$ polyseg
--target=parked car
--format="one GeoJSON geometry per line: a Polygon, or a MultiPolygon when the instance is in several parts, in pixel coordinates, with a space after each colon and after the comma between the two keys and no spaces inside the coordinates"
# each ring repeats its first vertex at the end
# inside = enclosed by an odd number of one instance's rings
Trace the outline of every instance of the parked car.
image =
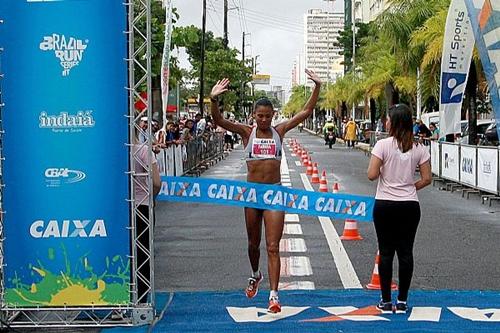
{"type": "MultiPolygon", "coordinates": [[[[485,133],[488,128],[493,125],[495,125],[495,120],[493,119],[479,119],[481,120],[477,120],[477,130],[478,138],[479,142],[483,142],[484,136],[485,138],[485,133]]],[[[461,137],[458,141],[463,144],[467,144],[469,143],[468,138],[469,140],[469,128],[468,121],[461,121],[461,126],[462,130],[461,137]]],[[[496,132],[496,127],[495,130],[496,132]]]]}
{"type": "Polygon", "coordinates": [[[484,136],[487,142],[488,142],[494,145],[499,145],[499,139],[497,129],[497,125],[495,121],[494,123],[490,124],[490,125],[485,131],[484,136]]]}

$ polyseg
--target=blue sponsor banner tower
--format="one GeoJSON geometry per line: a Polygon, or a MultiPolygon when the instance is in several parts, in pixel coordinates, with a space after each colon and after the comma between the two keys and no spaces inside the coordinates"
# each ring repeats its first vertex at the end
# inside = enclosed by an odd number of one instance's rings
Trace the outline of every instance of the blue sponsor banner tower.
{"type": "Polygon", "coordinates": [[[129,206],[128,151],[127,147],[129,128],[128,119],[123,115],[128,113],[128,66],[125,60],[127,56],[127,9],[121,1],[83,0],[78,1],[2,0],[0,4],[0,26],[1,68],[4,75],[2,82],[4,147],[3,179],[5,186],[3,193],[4,259],[4,305],[11,307],[32,307],[121,305],[130,304],[130,273],[129,206]]]}

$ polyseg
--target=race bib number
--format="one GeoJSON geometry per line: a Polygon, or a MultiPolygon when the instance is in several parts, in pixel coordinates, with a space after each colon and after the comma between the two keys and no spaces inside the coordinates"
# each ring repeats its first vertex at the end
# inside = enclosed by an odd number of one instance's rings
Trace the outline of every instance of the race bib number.
{"type": "Polygon", "coordinates": [[[274,139],[269,139],[255,138],[253,139],[252,148],[252,155],[256,158],[275,158],[276,154],[276,143],[274,139]]]}

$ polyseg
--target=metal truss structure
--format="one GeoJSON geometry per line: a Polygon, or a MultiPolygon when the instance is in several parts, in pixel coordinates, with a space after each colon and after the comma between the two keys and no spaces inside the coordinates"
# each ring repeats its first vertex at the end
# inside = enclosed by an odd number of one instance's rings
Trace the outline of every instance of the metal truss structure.
{"type": "MultiPolygon", "coordinates": [[[[4,105],[2,99],[2,86],[3,76],[1,65],[1,57],[3,50],[0,45],[0,297],[1,301],[0,316],[0,328],[33,327],[109,327],[151,324],[155,318],[153,232],[153,217],[152,180],[151,161],[153,160],[151,126],[145,131],[139,127],[139,118],[144,117],[152,118],[151,98],[141,96],[139,92],[147,92],[147,96],[151,96],[151,0],[128,0],[123,4],[128,10],[128,29],[124,32],[128,37],[128,58],[123,60],[128,64],[129,76],[128,90],[129,110],[125,116],[129,119],[129,140],[128,144],[130,160],[129,179],[131,196],[129,200],[131,213],[130,234],[132,248],[130,257],[131,263],[130,303],[122,306],[66,307],[30,307],[16,308],[5,304],[4,263],[3,243],[4,239],[3,216],[3,156],[2,145],[3,139],[2,112],[4,105]],[[138,202],[135,196],[135,191],[138,186],[147,193],[146,199],[138,202]],[[147,106],[142,112],[137,113],[134,104],[139,99],[147,106]],[[138,151],[142,148],[149,152],[146,163],[139,158],[138,151]],[[139,210],[139,206],[147,206],[148,215],[139,210]],[[140,145],[136,139],[138,135],[146,138],[140,145]],[[142,285],[140,295],[138,285],[142,285]]],[[[0,28],[3,23],[0,17],[0,28]]]]}

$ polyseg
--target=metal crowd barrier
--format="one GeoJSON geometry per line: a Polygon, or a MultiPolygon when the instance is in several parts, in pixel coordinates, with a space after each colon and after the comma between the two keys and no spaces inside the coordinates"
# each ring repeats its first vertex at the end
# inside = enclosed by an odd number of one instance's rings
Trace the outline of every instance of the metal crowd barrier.
{"type": "Polygon", "coordinates": [[[371,150],[379,140],[389,137],[389,133],[385,132],[369,131],[369,138],[370,152],[371,150]]]}
{"type": "Polygon", "coordinates": [[[500,200],[500,147],[492,147],[465,145],[453,143],[431,141],[431,168],[434,175],[446,181],[450,181],[463,188],[462,196],[467,192],[467,198],[470,193],[487,193],[482,196],[483,202],[490,199],[490,206],[492,200],[500,200]]]}
{"type": "Polygon", "coordinates": [[[224,137],[222,133],[214,133],[208,132],[184,144],[174,145],[161,150],[156,156],[161,175],[172,176],[178,176],[194,174],[199,174],[210,165],[218,161],[224,157],[224,137]]]}

